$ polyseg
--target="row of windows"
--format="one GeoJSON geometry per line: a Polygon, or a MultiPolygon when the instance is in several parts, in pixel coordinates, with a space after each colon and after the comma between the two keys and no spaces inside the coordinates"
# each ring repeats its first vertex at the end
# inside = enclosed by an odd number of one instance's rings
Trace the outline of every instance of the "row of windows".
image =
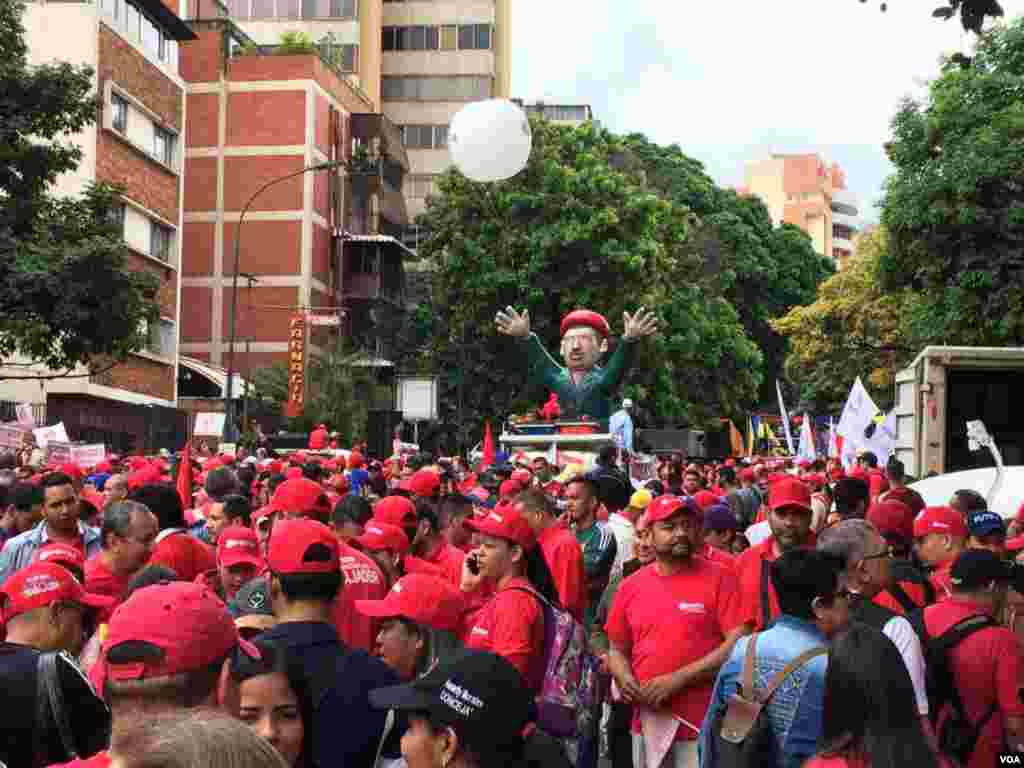
{"type": "Polygon", "coordinates": [[[577,121],[582,122],[588,120],[590,116],[588,108],[584,106],[528,105],[523,108],[529,114],[538,114],[549,120],[556,121],[577,121]]]}
{"type": "Polygon", "coordinates": [[[421,26],[384,26],[382,32],[382,47],[384,51],[459,50],[490,50],[492,46],[492,26],[488,24],[470,24],[466,25],[421,26]]]}
{"type": "Polygon", "coordinates": [[[156,259],[170,263],[173,256],[174,230],[158,221],[149,219],[145,215],[133,208],[129,209],[125,203],[112,209],[112,221],[118,227],[129,246],[156,259]]]}
{"type": "Polygon", "coordinates": [[[447,147],[448,139],[448,125],[406,125],[401,127],[403,144],[406,148],[417,149],[442,149],[447,147]]]}
{"type": "Polygon", "coordinates": [[[227,0],[230,16],[235,19],[299,18],[307,19],[330,18],[355,18],[357,14],[357,0],[227,0]]]}
{"type": "Polygon", "coordinates": [[[140,111],[131,107],[128,99],[116,92],[111,94],[111,128],[123,135],[164,165],[172,168],[176,168],[177,136],[154,122],[140,111]]]}
{"type": "Polygon", "coordinates": [[[149,57],[170,66],[172,70],[177,71],[178,56],[177,41],[166,36],[164,29],[149,17],[132,0],[99,0],[101,12],[110,24],[129,40],[140,45],[149,57]]]}
{"type": "Polygon", "coordinates": [[[381,85],[383,99],[388,100],[472,101],[490,98],[492,89],[492,78],[463,76],[447,77],[433,77],[412,76],[408,77],[383,77],[381,85]]]}

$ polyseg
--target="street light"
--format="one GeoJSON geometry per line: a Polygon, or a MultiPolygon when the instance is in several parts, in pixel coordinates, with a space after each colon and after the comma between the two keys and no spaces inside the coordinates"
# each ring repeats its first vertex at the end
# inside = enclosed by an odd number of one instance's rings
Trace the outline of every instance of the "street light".
{"type": "Polygon", "coordinates": [[[345,161],[330,161],[305,167],[300,170],[269,181],[255,191],[245,204],[241,212],[236,230],[234,253],[234,266],[231,293],[230,334],[228,357],[227,379],[224,398],[225,402],[224,442],[237,442],[238,434],[234,422],[234,408],[232,395],[235,364],[236,318],[239,270],[240,262],[240,236],[245,215],[249,207],[258,196],[268,188],[280,182],[311,172],[347,167],[345,161]]]}

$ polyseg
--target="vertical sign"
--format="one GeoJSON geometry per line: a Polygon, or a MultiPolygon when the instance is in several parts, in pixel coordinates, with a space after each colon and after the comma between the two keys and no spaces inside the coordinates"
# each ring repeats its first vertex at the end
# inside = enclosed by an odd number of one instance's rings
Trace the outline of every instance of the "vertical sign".
{"type": "Polygon", "coordinates": [[[286,408],[286,415],[290,417],[300,416],[304,411],[305,388],[304,374],[305,370],[305,341],[306,319],[305,314],[295,314],[290,321],[288,375],[288,402],[286,408]]]}

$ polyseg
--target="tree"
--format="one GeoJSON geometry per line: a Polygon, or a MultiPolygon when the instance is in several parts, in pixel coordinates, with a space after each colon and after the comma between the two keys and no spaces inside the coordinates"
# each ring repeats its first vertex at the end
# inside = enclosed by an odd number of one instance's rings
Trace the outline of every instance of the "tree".
{"type": "Polygon", "coordinates": [[[785,368],[791,381],[798,385],[803,400],[820,412],[836,410],[842,406],[856,377],[860,376],[877,402],[892,404],[895,372],[913,357],[917,348],[904,332],[905,320],[919,302],[911,289],[884,292],[877,278],[878,264],[889,248],[889,236],[883,228],[877,228],[859,237],[855,254],[844,269],[823,283],[813,304],[792,308],[785,316],[771,322],[774,329],[788,339],[790,351],[785,368]]]}
{"type": "MultiPolygon", "coordinates": [[[[1004,12],[998,0],[944,0],[948,5],[936,7],[932,12],[932,17],[947,20],[955,17],[959,14],[962,26],[966,30],[980,35],[986,19],[1003,17],[1004,12]]],[[[888,5],[887,0],[882,0],[880,4],[880,10],[886,12],[888,5]]],[[[960,55],[961,60],[968,61],[964,56],[960,55]]],[[[864,4],[868,0],[859,0],[864,4]]]]}
{"type": "Polygon", "coordinates": [[[439,178],[440,195],[430,198],[422,222],[431,233],[419,252],[434,265],[430,367],[444,373],[441,395],[443,418],[466,424],[533,409],[547,394],[529,389],[520,348],[494,331],[494,311],[509,304],[530,309],[532,327],[549,349],[557,349],[560,318],[570,309],[585,306],[600,310],[620,333],[623,312],[645,306],[656,309],[663,322],[661,334],[643,343],[626,389],[666,424],[698,423],[753,399],[760,381],[761,353],[744,332],[736,310],[715,284],[699,281],[706,263],[691,241],[697,216],[686,206],[659,193],[630,158],[628,143],[590,123],[574,128],[533,121],[533,149],[527,169],[511,180],[493,185],[473,183],[453,169],[439,178]]]}
{"type": "Polygon", "coordinates": [[[100,105],[92,94],[92,69],[63,63],[30,67],[22,22],[23,2],[6,0],[0,3],[0,357],[23,356],[59,372],[69,372],[78,365],[115,362],[146,344],[144,322],[155,322],[160,314],[155,299],[158,283],[153,276],[127,271],[127,248],[114,221],[118,190],[102,184],[91,187],[78,199],[58,199],[49,192],[58,175],[76,169],[83,151],[69,139],[94,121],[100,105]]]}
{"type": "Polygon", "coordinates": [[[927,102],[904,102],[893,120],[893,138],[886,148],[897,172],[887,180],[880,218],[892,235],[892,247],[883,255],[879,271],[884,289],[913,287],[927,300],[918,305],[912,319],[915,332],[924,342],[975,345],[1003,345],[1024,343],[1024,70],[1024,18],[1007,25],[991,30],[980,38],[974,66],[964,70],[947,61],[938,78],[930,84],[927,102]]]}

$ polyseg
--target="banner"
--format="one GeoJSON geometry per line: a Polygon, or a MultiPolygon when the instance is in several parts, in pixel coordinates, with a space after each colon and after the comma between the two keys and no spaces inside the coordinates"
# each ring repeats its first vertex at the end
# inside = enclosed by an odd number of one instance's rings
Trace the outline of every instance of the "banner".
{"type": "Polygon", "coordinates": [[[196,414],[193,434],[200,436],[222,436],[226,417],[224,413],[208,412],[203,412],[196,414]]]}
{"type": "Polygon", "coordinates": [[[32,405],[28,403],[20,403],[16,405],[16,418],[18,423],[24,425],[31,427],[37,426],[34,418],[32,405]]]}
{"type": "Polygon", "coordinates": [[[305,353],[306,319],[305,314],[295,314],[290,321],[289,346],[288,381],[288,400],[285,411],[286,415],[290,417],[301,416],[304,410],[305,390],[305,353]]]}
{"type": "Polygon", "coordinates": [[[790,455],[795,455],[795,450],[793,438],[791,432],[789,415],[785,407],[783,397],[781,390],[780,382],[777,380],[776,384],[780,410],[780,414],[783,424],[786,442],[786,446],[790,455]]]}
{"type": "Polygon", "coordinates": [[[62,421],[55,425],[39,428],[32,430],[39,448],[45,451],[50,441],[54,441],[67,444],[71,444],[62,421]]]}
{"type": "Polygon", "coordinates": [[[0,424],[0,447],[17,450],[22,448],[25,444],[25,437],[32,434],[32,428],[26,425],[15,422],[6,423],[0,424]]]}
{"type": "Polygon", "coordinates": [[[73,447],[69,442],[50,439],[45,448],[48,464],[58,464],[71,463],[73,460],[73,447]]]}
{"type": "Polygon", "coordinates": [[[105,444],[88,444],[84,445],[73,445],[71,448],[71,456],[73,462],[84,468],[94,467],[105,460],[106,456],[105,444]]]}

